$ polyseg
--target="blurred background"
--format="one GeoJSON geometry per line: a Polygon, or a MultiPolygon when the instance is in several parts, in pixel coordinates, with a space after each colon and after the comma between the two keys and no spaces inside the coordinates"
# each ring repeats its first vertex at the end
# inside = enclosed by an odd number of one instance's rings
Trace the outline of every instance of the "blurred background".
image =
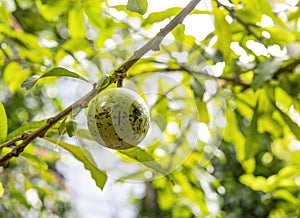
{"type": "MultiPolygon", "coordinates": [[[[80,161],[69,151],[40,138],[32,142],[20,157],[11,159],[6,168],[0,167],[0,217],[101,217],[105,218],[128,217],[270,217],[274,218],[291,217],[300,217],[300,140],[300,106],[299,102],[300,62],[299,40],[300,36],[300,12],[298,0],[235,0],[229,1],[203,0],[190,15],[163,40],[159,51],[150,51],[129,70],[124,86],[137,92],[144,98],[151,112],[151,128],[145,140],[139,145],[140,151],[147,151],[147,156],[143,153],[119,152],[104,148],[93,141],[87,133],[85,111],[74,111],[71,117],[78,127],[73,137],[54,126],[46,135],[90,152],[86,158],[108,176],[103,189],[95,182],[90,171],[84,168],[86,162],[80,161]]],[[[0,0],[0,100],[6,111],[8,127],[7,138],[37,129],[50,117],[58,113],[92,89],[92,84],[128,58],[140,47],[150,39],[191,1],[185,0],[150,0],[144,15],[126,9],[127,0],[66,0],[0,0]],[[72,78],[48,77],[40,80],[29,90],[21,87],[22,82],[31,76],[42,74],[57,66],[63,67],[89,79],[89,83],[72,78]]],[[[0,155],[9,152],[14,146],[0,150],[0,155]]]]}

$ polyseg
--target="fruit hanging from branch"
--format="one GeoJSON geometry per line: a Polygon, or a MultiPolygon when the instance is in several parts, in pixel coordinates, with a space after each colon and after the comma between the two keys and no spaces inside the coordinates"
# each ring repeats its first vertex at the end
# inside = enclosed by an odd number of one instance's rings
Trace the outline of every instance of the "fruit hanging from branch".
{"type": "Polygon", "coordinates": [[[131,90],[126,88],[112,88],[105,90],[96,96],[89,105],[87,118],[88,122],[88,128],[92,136],[99,144],[112,149],[122,150],[131,148],[138,145],[145,137],[148,131],[150,123],[150,117],[148,107],[142,98],[138,94],[131,90]]]}

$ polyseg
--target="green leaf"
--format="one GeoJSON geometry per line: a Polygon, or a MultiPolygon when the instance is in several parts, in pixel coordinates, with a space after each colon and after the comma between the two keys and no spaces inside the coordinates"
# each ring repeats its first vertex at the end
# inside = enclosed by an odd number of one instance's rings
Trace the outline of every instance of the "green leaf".
{"type": "Polygon", "coordinates": [[[4,66],[5,62],[5,56],[2,50],[0,50],[0,66],[4,66]]]}
{"type": "Polygon", "coordinates": [[[126,6],[127,9],[133,12],[136,12],[142,15],[146,13],[148,7],[148,3],[147,0],[128,0],[128,2],[126,6]]]}
{"type": "Polygon", "coordinates": [[[96,27],[101,27],[106,21],[107,20],[101,19],[99,19],[100,14],[101,16],[102,10],[105,8],[99,7],[94,7],[94,5],[93,4],[89,4],[91,5],[85,7],[84,10],[85,15],[88,17],[88,21],[91,22],[89,23],[96,27]]]}
{"type": "Polygon", "coordinates": [[[7,118],[6,114],[5,109],[2,103],[0,101],[0,143],[6,139],[7,135],[7,118]]]}
{"type": "Polygon", "coordinates": [[[252,87],[255,89],[257,89],[261,87],[265,82],[271,79],[276,71],[281,67],[282,61],[282,60],[275,58],[273,59],[269,59],[264,62],[260,63],[256,69],[254,71],[254,78],[252,83],[252,87]]]}
{"type": "Polygon", "coordinates": [[[98,90],[106,88],[109,84],[110,86],[111,76],[108,74],[105,75],[99,79],[98,83],[97,81],[96,89],[100,89],[98,90]]]}
{"type": "Polygon", "coordinates": [[[230,28],[230,24],[225,20],[226,15],[223,11],[219,9],[215,1],[213,1],[213,11],[215,19],[215,32],[218,37],[217,46],[217,48],[221,51],[224,57],[225,61],[229,61],[232,53],[230,46],[232,39],[232,33],[230,28]]]}
{"type": "Polygon", "coordinates": [[[268,132],[274,136],[275,137],[279,137],[283,135],[283,128],[278,121],[277,121],[271,117],[270,116],[269,114],[265,114],[265,115],[260,116],[258,122],[258,128],[260,132],[268,132]]]}
{"type": "Polygon", "coordinates": [[[199,116],[199,121],[202,122],[208,123],[210,119],[210,116],[205,102],[201,100],[196,100],[196,104],[199,116]]]}
{"type": "Polygon", "coordinates": [[[255,158],[250,158],[245,160],[241,163],[242,167],[246,173],[253,173],[255,169],[256,165],[256,163],[255,158]]]}
{"type": "MultiPolygon", "coordinates": [[[[239,9],[241,10],[236,10],[236,13],[239,18],[245,22],[246,20],[248,24],[254,24],[257,22],[259,22],[263,13],[261,9],[259,8],[260,4],[259,5],[260,0],[244,0],[243,3],[243,8],[239,9]]],[[[269,5],[264,5],[267,6],[269,5]]]]}
{"type": "Polygon", "coordinates": [[[288,191],[283,189],[278,189],[280,190],[276,190],[273,194],[274,197],[276,198],[283,199],[288,202],[293,203],[291,204],[297,205],[297,203],[299,200],[293,195],[288,191]]]}
{"type": "Polygon", "coordinates": [[[181,51],[185,51],[191,49],[191,48],[195,42],[195,38],[193,36],[187,35],[185,33],[185,25],[183,24],[181,24],[172,30],[172,34],[174,37],[176,41],[174,42],[177,48],[176,47],[176,51],[183,52],[181,51]]]}
{"type": "Polygon", "coordinates": [[[251,122],[250,126],[247,129],[246,134],[246,138],[245,149],[246,159],[252,158],[257,152],[258,151],[261,144],[260,135],[258,132],[258,119],[259,115],[258,108],[258,101],[255,108],[254,109],[254,113],[251,122]]]}
{"type": "Polygon", "coordinates": [[[28,132],[33,131],[41,127],[47,123],[47,120],[43,120],[39,121],[34,121],[26,123],[18,128],[7,135],[6,140],[9,140],[17,136],[19,136],[23,134],[24,132],[28,132]]]}
{"type": "Polygon", "coordinates": [[[92,141],[95,141],[93,137],[91,135],[88,129],[84,129],[78,128],[76,132],[76,136],[80,138],[92,141]]]}
{"type": "Polygon", "coordinates": [[[61,135],[65,134],[66,130],[66,126],[65,123],[66,119],[65,119],[59,124],[61,125],[59,125],[57,130],[58,130],[59,135],[61,135]]]}
{"type": "Polygon", "coordinates": [[[165,118],[162,114],[158,113],[157,113],[153,116],[152,117],[153,119],[156,123],[162,132],[163,131],[165,130],[167,126],[167,122],[165,118]]]}
{"type": "Polygon", "coordinates": [[[267,179],[265,177],[261,176],[255,176],[252,174],[245,174],[241,176],[240,177],[239,179],[242,184],[243,184],[250,187],[252,189],[256,191],[262,191],[267,192],[269,191],[269,187],[267,183],[267,179]]]}
{"type": "Polygon", "coordinates": [[[40,77],[39,75],[35,75],[29,78],[24,81],[23,82],[21,85],[22,88],[26,88],[26,90],[28,90],[32,88],[38,80],[40,77]]]}
{"type": "Polygon", "coordinates": [[[294,20],[298,21],[298,20],[300,17],[300,8],[299,6],[297,10],[292,12],[288,15],[288,19],[289,21],[294,20]]]}
{"type": "Polygon", "coordinates": [[[45,137],[44,139],[45,139],[55,144],[56,144],[70,152],[76,159],[84,164],[85,169],[86,169],[90,172],[92,177],[96,183],[96,184],[99,188],[103,189],[107,179],[107,176],[105,172],[99,169],[98,168],[92,156],[89,151],[81,147],[69,144],[62,141],[50,138],[45,137]]]}
{"type": "Polygon", "coordinates": [[[278,108],[277,109],[279,112],[285,123],[287,124],[291,131],[299,141],[300,139],[300,127],[286,114],[278,108]]]}
{"type": "MultiPolygon", "coordinates": [[[[171,7],[173,8],[169,8],[163,11],[156,12],[150,13],[148,17],[145,20],[145,24],[152,24],[156,22],[160,22],[167,18],[171,19],[172,17],[177,15],[182,9],[181,7],[171,7]]],[[[203,11],[195,9],[189,14],[211,14],[211,12],[209,11],[203,11]]]]}
{"type": "Polygon", "coordinates": [[[167,175],[166,170],[154,159],[152,155],[147,152],[147,151],[142,149],[138,147],[136,147],[126,150],[121,150],[117,151],[117,152],[125,155],[141,163],[147,167],[151,169],[164,175],[167,175]]]}
{"type": "Polygon", "coordinates": [[[172,7],[174,8],[169,8],[163,11],[156,12],[150,13],[146,20],[144,21],[148,24],[152,24],[156,22],[160,22],[167,18],[171,18],[171,17],[176,15],[183,9],[179,7],[172,7]]]}
{"type": "MultiPolygon", "coordinates": [[[[27,202],[24,192],[24,188],[23,190],[19,190],[14,184],[8,183],[10,184],[6,184],[6,188],[11,195],[15,197],[14,198],[19,204],[20,202],[20,205],[24,206],[28,209],[32,206],[27,202]]],[[[27,189],[32,187],[32,183],[27,184],[29,185],[26,187],[27,186],[23,187],[27,189]]]]}
{"type": "Polygon", "coordinates": [[[69,13],[68,19],[69,31],[72,38],[85,38],[84,20],[84,16],[83,11],[79,8],[78,8],[71,10],[69,13]]]}
{"type": "Polygon", "coordinates": [[[40,14],[48,21],[58,21],[59,18],[62,13],[66,11],[70,8],[70,2],[66,1],[58,1],[48,0],[45,0],[41,1],[36,1],[36,5],[40,14]]]}
{"type": "Polygon", "coordinates": [[[203,96],[205,92],[205,87],[203,83],[198,79],[194,77],[191,79],[190,88],[191,88],[193,92],[195,97],[201,100],[202,100],[203,96]]]}
{"type": "Polygon", "coordinates": [[[15,92],[20,88],[20,84],[21,84],[23,80],[30,76],[30,72],[27,68],[27,70],[22,70],[22,67],[20,63],[15,62],[11,62],[6,65],[6,66],[3,73],[4,81],[8,84],[10,91],[14,93],[15,92]]]}
{"type": "Polygon", "coordinates": [[[195,96],[195,100],[199,116],[199,121],[201,122],[205,122],[205,123],[209,122],[210,117],[207,109],[206,104],[203,100],[203,96],[206,90],[204,85],[197,77],[193,77],[190,82],[190,87],[193,92],[194,96],[195,96]]]}
{"type": "Polygon", "coordinates": [[[0,181],[0,199],[3,195],[4,191],[2,183],[0,181]]]}
{"type": "Polygon", "coordinates": [[[66,130],[69,137],[73,137],[75,135],[78,124],[76,120],[72,119],[71,120],[67,120],[65,124],[66,130]]]}
{"type": "Polygon", "coordinates": [[[23,153],[25,152],[21,153],[21,156],[25,158],[27,160],[34,165],[34,167],[40,170],[45,171],[48,169],[48,166],[45,161],[44,161],[37,156],[29,153],[23,153]]]}
{"type": "Polygon", "coordinates": [[[87,79],[80,75],[74,72],[73,72],[61,67],[56,67],[58,68],[54,68],[40,76],[39,75],[35,75],[25,80],[21,85],[22,88],[26,88],[28,90],[32,88],[39,79],[47,77],[59,76],[60,77],[64,76],[65,77],[70,77],[79,79],[89,82],[87,79]]]}
{"type": "Polygon", "coordinates": [[[296,36],[293,32],[289,31],[286,27],[286,29],[281,28],[278,26],[272,26],[274,27],[265,28],[265,29],[269,34],[270,32],[271,37],[274,41],[275,42],[279,45],[283,46],[289,43],[291,43],[295,41],[297,37],[296,36]]]}
{"type": "Polygon", "coordinates": [[[236,151],[237,158],[240,162],[244,160],[246,155],[245,154],[245,139],[244,135],[240,132],[240,130],[238,126],[238,122],[235,111],[231,110],[230,106],[227,106],[226,111],[226,120],[231,122],[227,122],[227,127],[225,128],[223,137],[226,142],[230,142],[234,143],[236,151]]]}

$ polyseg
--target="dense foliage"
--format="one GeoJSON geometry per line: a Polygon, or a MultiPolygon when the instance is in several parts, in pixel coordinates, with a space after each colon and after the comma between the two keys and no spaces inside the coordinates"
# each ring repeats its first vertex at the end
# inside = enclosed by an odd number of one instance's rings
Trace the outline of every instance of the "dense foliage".
{"type": "MultiPolygon", "coordinates": [[[[201,19],[209,17],[215,29],[203,39],[185,33],[188,22],[180,24],[163,40],[158,51],[155,47],[128,70],[124,85],[140,94],[148,104],[151,115],[151,131],[139,147],[122,151],[114,151],[102,148],[89,136],[84,110],[75,110],[55,124],[46,134],[31,142],[19,156],[10,159],[0,170],[0,217],[40,216],[45,217],[55,214],[62,217],[74,216],[74,210],[64,184],[63,176],[57,171],[55,163],[60,159],[60,153],[55,151],[58,147],[71,153],[90,173],[99,188],[104,189],[108,175],[120,182],[133,181],[145,181],[146,187],[144,198],[138,199],[139,217],[268,217],[275,218],[300,216],[300,101],[300,5],[299,1],[233,0],[229,3],[213,0],[206,2],[210,9],[195,8],[190,15],[200,20],[193,25],[201,30],[201,19]]],[[[49,122],[48,118],[64,110],[68,103],[61,100],[70,88],[73,102],[88,92],[98,80],[121,64],[153,36],[153,31],[162,27],[181,11],[181,7],[172,7],[162,11],[147,13],[148,1],[129,0],[127,5],[114,5],[111,1],[41,0],[0,0],[0,144],[18,138],[12,145],[0,147],[1,158],[13,150],[26,136],[49,122]],[[58,89],[64,83],[76,85],[58,89]]],[[[117,86],[112,84],[107,89],[117,86]]]]}

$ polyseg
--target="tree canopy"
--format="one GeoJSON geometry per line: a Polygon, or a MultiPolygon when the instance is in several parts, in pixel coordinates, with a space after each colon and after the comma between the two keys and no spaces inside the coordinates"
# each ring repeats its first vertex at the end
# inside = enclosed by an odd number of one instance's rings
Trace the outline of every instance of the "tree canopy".
{"type": "Polygon", "coordinates": [[[300,4],[298,0],[293,1],[241,0],[224,1],[218,0],[206,1],[206,9],[199,6],[204,0],[190,0],[185,7],[171,7],[150,12],[147,0],[130,0],[126,3],[117,5],[111,1],[39,0],[0,0],[0,211],[0,217],[18,217],[27,216],[50,217],[56,215],[60,217],[75,216],[74,206],[64,184],[64,178],[55,165],[61,158],[61,150],[67,151],[77,160],[82,163],[100,189],[104,189],[109,176],[117,183],[136,181],[145,183],[146,189],[143,197],[135,200],[138,210],[136,217],[268,217],[275,218],[300,216],[300,53],[300,4]],[[144,99],[150,109],[151,127],[146,139],[136,147],[126,150],[112,150],[97,144],[91,136],[87,127],[86,109],[93,98],[103,90],[122,86],[133,90],[144,99]],[[207,16],[213,24],[214,29],[203,38],[187,33],[187,25],[202,29],[207,16]],[[190,17],[196,18],[196,22],[191,24],[184,21],[190,17]]]}

